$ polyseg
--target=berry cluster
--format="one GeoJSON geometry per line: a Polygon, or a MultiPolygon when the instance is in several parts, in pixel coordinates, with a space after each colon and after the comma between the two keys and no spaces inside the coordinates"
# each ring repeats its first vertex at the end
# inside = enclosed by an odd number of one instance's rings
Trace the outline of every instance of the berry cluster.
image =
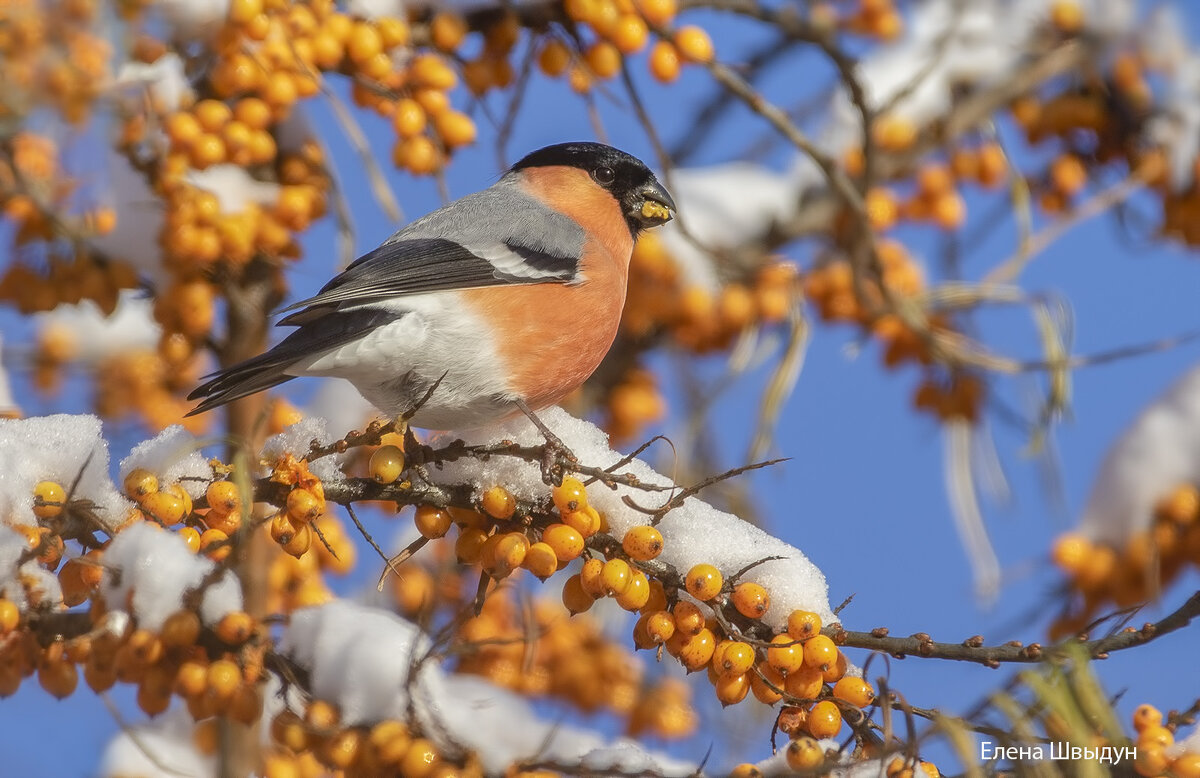
{"type": "Polygon", "coordinates": [[[1163,775],[1175,778],[1197,778],[1200,774],[1200,751],[1182,751],[1176,746],[1173,728],[1166,726],[1162,712],[1150,704],[1142,704],[1136,708],[1132,716],[1132,722],[1136,735],[1137,756],[1134,765],[1135,771],[1145,778],[1158,778],[1163,775]]]}
{"type": "Polygon", "coordinates": [[[651,45],[647,61],[650,72],[659,81],[668,83],[678,79],[683,64],[709,62],[714,56],[713,44],[707,33],[699,27],[685,25],[668,36],[664,28],[671,24],[678,12],[676,0],[566,0],[564,10],[569,20],[592,34],[589,39],[547,36],[539,48],[538,63],[543,73],[551,77],[566,76],[572,89],[581,94],[590,91],[597,80],[610,80],[619,74],[624,65],[624,58],[643,51],[650,42],[650,27],[665,34],[651,45]]]}
{"type": "MultiPolygon", "coordinates": [[[[978,419],[986,389],[980,378],[962,369],[947,369],[936,366],[930,344],[894,313],[878,313],[886,296],[912,299],[924,290],[926,283],[921,267],[899,242],[884,240],[878,244],[881,283],[863,280],[857,289],[853,270],[847,260],[837,259],[822,264],[807,274],[804,285],[806,295],[812,302],[823,320],[853,322],[881,343],[883,363],[890,369],[913,361],[922,367],[924,377],[914,393],[913,406],[945,420],[962,419],[973,422],[978,419]]],[[[928,322],[932,331],[950,332],[950,324],[943,315],[934,314],[928,322]]]]}
{"type": "Polygon", "coordinates": [[[1052,553],[1053,562],[1068,576],[1070,586],[1083,597],[1075,611],[1061,617],[1052,625],[1051,634],[1057,638],[1082,631],[1105,605],[1113,603],[1120,607],[1127,607],[1154,597],[1190,565],[1200,565],[1200,490],[1194,484],[1182,484],[1158,503],[1150,526],[1130,537],[1123,546],[1094,541],[1077,532],[1066,533],[1055,541],[1052,553]]]}
{"type": "Polygon", "coordinates": [[[400,775],[418,778],[481,778],[484,774],[477,757],[471,754],[458,758],[442,753],[432,741],[402,721],[392,719],[381,721],[370,726],[351,726],[343,723],[337,706],[320,699],[312,699],[301,714],[285,708],[270,721],[270,735],[274,746],[264,757],[263,775],[268,778],[327,775],[330,769],[340,775],[400,775]]]}

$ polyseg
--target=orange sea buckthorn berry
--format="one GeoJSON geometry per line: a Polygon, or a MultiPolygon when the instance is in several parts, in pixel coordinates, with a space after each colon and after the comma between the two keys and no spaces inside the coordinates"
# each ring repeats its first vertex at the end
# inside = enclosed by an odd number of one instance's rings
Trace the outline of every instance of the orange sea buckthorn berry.
{"type": "Polygon", "coordinates": [[[474,527],[462,528],[455,544],[455,553],[459,563],[470,564],[479,561],[482,548],[488,537],[484,530],[474,527]]]}
{"type": "Polygon", "coordinates": [[[584,58],[593,74],[603,79],[609,79],[620,73],[621,63],[621,55],[618,49],[611,43],[607,41],[597,41],[589,47],[585,53],[584,58]]]}
{"type": "Polygon", "coordinates": [[[1200,753],[1194,752],[1186,752],[1175,757],[1170,763],[1168,768],[1169,774],[1176,778],[1200,778],[1200,753]]]}
{"type": "Polygon", "coordinates": [[[0,598],[0,635],[4,635],[9,633],[16,629],[20,622],[20,611],[17,605],[9,599],[0,598]]]}
{"type": "Polygon", "coordinates": [[[784,633],[772,638],[771,645],[767,650],[767,663],[773,668],[784,674],[789,674],[799,670],[803,665],[803,646],[788,634],[784,633]]]}
{"type": "Polygon", "coordinates": [[[988,143],[980,148],[978,154],[979,163],[978,178],[980,184],[986,187],[995,187],[1004,182],[1008,172],[1008,161],[1003,149],[998,143],[988,143]]]}
{"type": "Polygon", "coordinates": [[[193,508],[192,498],[182,484],[178,483],[174,483],[166,487],[163,491],[173,496],[180,501],[183,509],[183,517],[185,518],[191,515],[193,508]]]}
{"type": "Polygon", "coordinates": [[[663,537],[657,528],[649,525],[638,525],[627,531],[622,541],[622,548],[630,558],[639,561],[646,561],[656,558],[661,552],[663,548],[663,537]]]}
{"type": "Polygon", "coordinates": [[[745,698],[751,687],[751,680],[748,672],[738,675],[724,675],[718,678],[714,686],[715,695],[724,707],[739,703],[745,698]]]}
{"type": "Polygon", "coordinates": [[[705,627],[705,617],[699,607],[693,603],[685,600],[677,602],[672,612],[676,627],[676,631],[690,637],[699,633],[705,627]]]}
{"type": "Polygon", "coordinates": [[[160,632],[160,638],[164,646],[170,648],[176,648],[194,645],[201,632],[201,623],[197,614],[189,610],[180,610],[172,614],[166,619],[160,632]]]}
{"type": "Polygon", "coordinates": [[[649,597],[646,604],[642,609],[642,613],[653,613],[659,611],[663,611],[668,609],[668,604],[664,586],[661,580],[654,578],[650,578],[650,590],[649,597]]]}
{"type": "Polygon", "coordinates": [[[541,541],[531,544],[526,553],[522,566],[543,581],[557,571],[558,559],[554,551],[547,543],[541,541]]]}
{"type": "Polygon", "coordinates": [[[1140,733],[1151,727],[1157,727],[1162,725],[1163,717],[1162,712],[1153,705],[1143,704],[1137,707],[1132,716],[1132,721],[1135,731],[1140,733]]]}
{"type": "Polygon", "coordinates": [[[642,50],[648,41],[648,27],[641,17],[635,14],[622,14],[611,30],[610,37],[612,42],[619,51],[624,54],[632,54],[642,50]]]}
{"type": "Polygon", "coordinates": [[[610,560],[604,563],[600,574],[600,583],[605,596],[615,597],[624,592],[630,582],[633,572],[626,561],[618,558],[610,560]]]}
{"type": "Polygon", "coordinates": [[[384,51],[384,44],[382,36],[378,29],[371,23],[366,21],[361,21],[354,24],[345,43],[346,54],[351,61],[361,66],[361,65],[384,51]]]}
{"type": "Polygon", "coordinates": [[[650,637],[646,627],[649,621],[650,614],[641,614],[635,622],[632,632],[632,636],[635,650],[641,650],[653,648],[657,645],[654,640],[650,637]]]}
{"type": "Polygon", "coordinates": [[[173,686],[176,693],[185,698],[191,698],[201,696],[207,687],[207,665],[199,661],[184,661],[177,670],[173,686]]]}
{"type": "Polygon", "coordinates": [[[148,495],[141,500],[140,505],[144,512],[166,526],[177,524],[185,517],[185,507],[183,501],[173,494],[167,491],[159,491],[148,495]]]}
{"type": "Polygon", "coordinates": [[[403,168],[415,175],[430,175],[440,167],[442,159],[440,152],[432,140],[425,135],[418,135],[399,140],[393,149],[393,161],[398,167],[403,168]]]}
{"type": "Polygon", "coordinates": [[[512,494],[502,486],[494,486],[484,492],[481,499],[481,506],[486,513],[496,519],[505,520],[511,518],[516,509],[516,501],[512,494]]]}
{"type": "Polygon", "coordinates": [[[398,447],[390,444],[381,446],[372,453],[369,462],[369,471],[373,479],[379,484],[390,484],[395,482],[404,471],[405,463],[404,452],[398,447]]]}
{"type": "Polygon", "coordinates": [[[791,741],[786,748],[785,756],[788,766],[797,771],[808,771],[820,766],[824,760],[824,752],[819,743],[813,737],[803,736],[791,741]]]}
{"type": "Polygon", "coordinates": [[[584,539],[578,531],[571,527],[564,524],[552,524],[544,530],[541,540],[551,546],[560,561],[569,561],[576,558],[582,554],[585,544],[584,539]]]}
{"type": "Polygon", "coordinates": [[[731,594],[731,602],[740,613],[748,618],[760,618],[769,608],[770,600],[766,589],[759,584],[752,582],[742,582],[735,586],[731,594]]]}
{"type": "Polygon", "coordinates": [[[669,83],[674,81],[678,78],[680,71],[680,54],[673,44],[663,39],[655,43],[651,49],[649,63],[650,70],[653,76],[662,83],[669,83]]]}
{"type": "Polygon", "coordinates": [[[36,484],[34,490],[34,501],[33,514],[39,518],[51,518],[60,514],[66,499],[66,492],[60,484],[50,481],[43,481],[36,484]]]}
{"type": "Polygon", "coordinates": [[[840,710],[835,703],[828,700],[823,700],[816,703],[810,711],[807,718],[807,728],[814,738],[821,739],[833,737],[841,730],[842,718],[840,710]]]}
{"type": "Polygon", "coordinates": [[[329,733],[337,727],[340,721],[340,712],[335,706],[325,700],[313,699],[309,704],[305,712],[304,719],[312,731],[319,733],[329,733]]]}
{"type": "Polygon", "coordinates": [[[225,532],[214,529],[207,529],[201,534],[199,550],[207,555],[215,561],[222,561],[232,552],[232,546],[228,543],[229,537],[225,532]]]}
{"type": "Polygon", "coordinates": [[[730,778],[764,778],[764,773],[755,765],[751,763],[742,763],[735,766],[730,773],[730,778]]]}
{"type": "MultiPolygon", "coordinates": [[[[203,517],[203,525],[209,529],[220,531],[231,537],[239,530],[243,523],[240,509],[227,514],[209,510],[207,515],[203,517]]],[[[281,514],[284,521],[290,521],[285,514],[281,514]]]]}
{"type": "Polygon", "coordinates": [[[660,26],[668,24],[677,14],[678,8],[676,0],[634,0],[633,6],[649,23],[660,26]]]}
{"type": "Polygon", "coordinates": [[[1069,197],[1078,193],[1086,186],[1088,177],[1086,168],[1082,160],[1074,154],[1063,154],[1055,159],[1051,164],[1050,173],[1051,183],[1061,193],[1069,197]]]}
{"type": "Polygon", "coordinates": [[[194,115],[188,112],[178,112],[168,116],[164,123],[164,127],[173,149],[179,151],[188,149],[198,140],[203,133],[203,129],[194,115]]]}
{"type": "MultiPolygon", "coordinates": [[[[482,96],[489,90],[497,86],[496,70],[494,61],[482,58],[465,61],[462,66],[462,74],[464,82],[470,92],[476,96],[482,96]]],[[[474,130],[473,122],[470,127],[473,134],[474,130]]]]}
{"type": "Polygon", "coordinates": [[[819,634],[822,624],[820,616],[813,612],[797,610],[789,614],[787,622],[787,632],[794,640],[806,640],[819,634]]]}
{"type": "Polygon", "coordinates": [[[320,760],[326,765],[335,770],[343,771],[350,767],[358,758],[363,745],[363,732],[355,728],[345,728],[335,733],[321,743],[318,751],[320,760]]]}
{"type": "Polygon", "coordinates": [[[822,671],[823,680],[827,683],[835,683],[847,674],[848,666],[848,661],[844,653],[839,650],[834,663],[830,665],[822,671]]]}
{"type": "Polygon", "coordinates": [[[409,73],[413,83],[440,90],[450,90],[457,84],[457,76],[441,56],[432,53],[418,54],[409,64],[409,73]]]}
{"type": "Polygon", "coordinates": [[[380,33],[385,48],[389,50],[398,46],[406,45],[410,39],[410,27],[404,19],[390,16],[376,19],[375,24],[380,33]]]}
{"type": "Polygon", "coordinates": [[[159,485],[157,477],[152,473],[142,468],[136,468],[125,477],[123,484],[125,494],[139,504],[147,496],[158,491],[159,485]]]}
{"type": "Polygon", "coordinates": [[[570,51],[565,44],[556,39],[550,39],[543,44],[538,57],[538,65],[544,74],[553,78],[561,76],[566,70],[570,62],[570,51]]]}
{"type": "Polygon", "coordinates": [[[1076,34],[1082,29],[1084,21],[1084,11],[1078,0],[1054,0],[1050,8],[1050,21],[1058,30],[1066,34],[1076,34]]]}
{"type": "Polygon", "coordinates": [[[711,600],[720,594],[723,584],[723,577],[719,570],[711,564],[702,563],[694,566],[690,569],[685,578],[685,585],[687,592],[697,599],[703,601],[711,600]]]}
{"type": "Polygon", "coordinates": [[[562,601],[564,605],[572,615],[578,614],[590,609],[595,602],[595,598],[584,590],[580,581],[580,577],[577,573],[566,580],[562,592],[562,601]]]}
{"type": "Polygon", "coordinates": [[[416,778],[432,778],[440,757],[433,743],[423,738],[418,738],[413,740],[401,761],[399,767],[399,774],[416,778]]]}
{"type": "Polygon", "coordinates": [[[1139,747],[1152,747],[1167,748],[1175,744],[1174,735],[1170,730],[1163,726],[1159,725],[1146,727],[1138,733],[1138,743],[1139,747]]]}
{"type": "Polygon", "coordinates": [[[748,644],[740,641],[729,641],[717,658],[717,665],[716,669],[721,676],[736,675],[741,675],[749,672],[754,665],[756,657],[754,648],[748,644]]]}
{"type": "Polygon", "coordinates": [[[561,514],[583,509],[588,504],[586,488],[580,479],[570,476],[566,476],[560,485],[553,488],[551,494],[554,504],[561,514]]]}
{"type": "Polygon", "coordinates": [[[434,116],[434,126],[439,136],[448,149],[452,149],[469,145],[475,141],[477,134],[477,129],[473,120],[465,114],[457,111],[449,110],[434,116]]]}
{"type": "Polygon", "coordinates": [[[230,700],[242,681],[242,672],[236,663],[227,659],[221,659],[210,663],[207,669],[207,690],[216,698],[220,700],[230,700]]]}
{"type": "Polygon", "coordinates": [[[629,611],[637,611],[644,607],[650,598],[650,587],[648,577],[641,570],[634,570],[626,587],[615,599],[618,605],[622,608],[629,611]]]}
{"type": "Polygon", "coordinates": [[[1153,778],[1164,775],[1170,763],[1170,759],[1162,747],[1143,745],[1139,743],[1134,764],[1134,769],[1137,773],[1145,778],[1153,778]]]}
{"type": "Polygon", "coordinates": [[[448,510],[430,505],[418,505],[414,514],[414,523],[419,533],[423,536],[430,539],[440,538],[446,535],[452,523],[452,518],[448,510]]]}
{"type": "Polygon", "coordinates": [[[1085,591],[1097,590],[1109,584],[1117,570],[1119,562],[1118,556],[1114,549],[1107,545],[1095,544],[1074,576],[1080,588],[1085,591]]]}
{"type": "Polygon", "coordinates": [[[595,598],[606,596],[602,575],[605,562],[597,558],[586,559],[582,566],[580,572],[582,588],[595,598]]]}
{"type": "Polygon", "coordinates": [[[78,686],[78,670],[73,663],[60,659],[56,661],[43,658],[38,663],[37,671],[39,683],[43,689],[58,699],[63,699],[71,695],[78,686]]]}
{"type": "Polygon", "coordinates": [[[820,695],[824,684],[824,679],[820,670],[806,665],[795,671],[788,673],[785,678],[785,688],[788,694],[799,699],[815,699],[820,695]]]}
{"type": "Polygon", "coordinates": [[[489,574],[494,578],[500,578],[505,577],[521,566],[530,547],[530,543],[522,532],[512,532],[501,535],[491,555],[492,559],[488,569],[489,574]]]}
{"type": "Polygon", "coordinates": [[[584,510],[570,511],[560,516],[563,523],[574,528],[587,539],[599,531],[600,523],[598,513],[588,505],[584,510]]]}
{"type": "Polygon", "coordinates": [[[394,765],[399,763],[411,742],[411,737],[407,726],[402,722],[394,720],[385,720],[373,726],[368,737],[368,741],[380,761],[386,765],[394,765]]]}
{"type": "Polygon", "coordinates": [[[785,677],[778,671],[765,663],[758,666],[758,672],[749,672],[751,692],[761,703],[768,705],[772,705],[782,699],[782,691],[785,687],[785,677]]]}
{"type": "Polygon", "coordinates": [[[908,149],[916,142],[919,130],[912,120],[895,116],[882,116],[875,120],[873,134],[876,142],[884,151],[896,152],[908,149]]]}
{"type": "Polygon", "coordinates": [[[204,133],[193,146],[190,157],[191,165],[197,169],[203,169],[226,161],[228,152],[224,142],[220,135],[204,133]]]}
{"type": "Polygon", "coordinates": [[[283,551],[296,558],[300,558],[311,548],[313,533],[310,524],[303,524],[295,527],[295,533],[289,541],[280,545],[283,551]]]}
{"type": "Polygon", "coordinates": [[[233,611],[224,615],[218,622],[214,628],[214,632],[218,638],[228,645],[240,645],[250,639],[254,632],[255,626],[255,621],[249,614],[243,611],[233,611]]]}
{"type": "Polygon", "coordinates": [[[870,684],[861,678],[846,676],[836,682],[833,688],[833,695],[859,708],[866,708],[874,699],[874,692],[870,684]]]}
{"type": "Polygon", "coordinates": [[[804,660],[806,665],[813,668],[822,670],[836,664],[838,652],[837,647],[829,637],[822,635],[817,635],[804,642],[804,660]]]}
{"type": "Polygon", "coordinates": [[[249,23],[256,17],[263,12],[264,8],[263,0],[233,0],[229,3],[228,16],[229,20],[235,24],[243,25],[249,23]]]}
{"type": "Polygon", "coordinates": [[[706,63],[712,61],[714,54],[714,48],[711,38],[705,30],[697,26],[689,25],[678,28],[674,37],[674,43],[681,56],[688,61],[696,63],[706,63]]]}
{"type": "Polygon", "coordinates": [[[1083,568],[1092,550],[1092,543],[1082,535],[1077,533],[1068,533],[1059,537],[1054,543],[1051,556],[1055,564],[1068,575],[1075,575],[1083,568]]]}
{"type": "Polygon", "coordinates": [[[1156,515],[1176,524],[1187,525],[1195,521],[1200,515],[1200,491],[1195,484],[1183,484],[1172,491],[1170,495],[1159,503],[1155,509],[1156,515]]]}
{"type": "Polygon", "coordinates": [[[465,38],[468,31],[468,27],[466,21],[462,15],[452,11],[441,11],[436,13],[430,23],[430,39],[437,48],[444,52],[452,52],[457,49],[465,38]]]}
{"type": "Polygon", "coordinates": [[[178,534],[184,542],[186,546],[191,552],[195,553],[199,551],[200,547],[201,531],[194,527],[183,527],[178,530],[178,534]]]}
{"type": "Polygon", "coordinates": [[[713,632],[706,628],[702,628],[699,632],[688,638],[682,643],[679,654],[680,662],[690,671],[696,671],[701,669],[711,661],[716,645],[716,638],[713,632]]]}
{"type": "Polygon", "coordinates": [[[212,99],[203,99],[193,107],[192,111],[203,130],[209,133],[218,133],[233,117],[232,109],[223,101],[212,99]]]}
{"type": "Polygon", "coordinates": [[[413,90],[411,94],[428,116],[432,117],[450,109],[450,100],[447,92],[436,88],[419,88],[413,90]]]}
{"type": "Polygon", "coordinates": [[[294,523],[305,523],[315,520],[320,516],[324,509],[323,500],[307,488],[294,488],[288,494],[286,501],[287,515],[294,523]]]}
{"type": "Polygon", "coordinates": [[[414,99],[410,97],[403,97],[396,101],[392,117],[393,128],[400,138],[410,138],[420,135],[424,130],[427,124],[427,117],[424,108],[414,99]]]}
{"type": "Polygon", "coordinates": [[[674,635],[676,630],[674,618],[669,612],[662,610],[647,615],[645,628],[647,635],[654,644],[663,644],[674,635]]]}

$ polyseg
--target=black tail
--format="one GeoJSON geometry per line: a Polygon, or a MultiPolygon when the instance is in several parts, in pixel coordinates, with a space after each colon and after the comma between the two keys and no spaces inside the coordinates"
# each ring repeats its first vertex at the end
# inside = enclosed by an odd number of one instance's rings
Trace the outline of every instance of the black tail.
{"type": "Polygon", "coordinates": [[[205,399],[185,415],[192,416],[289,381],[296,376],[284,374],[283,370],[295,361],[295,354],[283,359],[272,350],[220,372],[188,395],[188,400],[205,399]]]}
{"type": "Polygon", "coordinates": [[[187,416],[199,414],[230,402],[281,384],[297,377],[286,372],[288,368],[301,360],[344,345],[361,337],[378,327],[396,320],[404,314],[376,309],[363,308],[355,310],[330,310],[306,322],[267,352],[208,376],[209,380],[189,394],[189,400],[204,399],[187,416]]]}

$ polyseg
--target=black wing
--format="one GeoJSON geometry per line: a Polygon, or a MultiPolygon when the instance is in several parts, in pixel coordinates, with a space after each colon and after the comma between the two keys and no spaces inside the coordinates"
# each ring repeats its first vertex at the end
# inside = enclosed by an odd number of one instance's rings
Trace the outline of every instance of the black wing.
{"type": "Polygon", "coordinates": [[[413,238],[384,244],[359,258],[312,297],[289,305],[279,312],[296,311],[280,321],[281,325],[302,324],[343,303],[365,304],[402,296],[439,291],[494,286],[507,283],[565,283],[576,276],[579,259],[510,243],[495,245],[506,255],[490,259],[482,257],[455,241],[439,238],[413,238]]]}
{"type": "Polygon", "coordinates": [[[317,326],[302,326],[268,351],[213,375],[210,380],[200,386],[187,397],[191,400],[205,398],[186,416],[191,416],[288,381],[296,376],[286,374],[287,369],[300,360],[345,344],[365,335],[376,328],[399,319],[403,314],[377,309],[366,308],[338,312],[336,316],[323,317],[317,326]]]}

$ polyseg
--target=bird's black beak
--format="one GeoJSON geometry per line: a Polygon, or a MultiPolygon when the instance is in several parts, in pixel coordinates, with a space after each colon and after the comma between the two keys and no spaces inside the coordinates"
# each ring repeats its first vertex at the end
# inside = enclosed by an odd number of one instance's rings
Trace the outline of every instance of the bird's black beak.
{"type": "Polygon", "coordinates": [[[635,205],[635,212],[631,215],[643,229],[658,226],[669,221],[677,210],[674,200],[669,193],[656,178],[652,178],[636,192],[637,198],[635,205]]]}

